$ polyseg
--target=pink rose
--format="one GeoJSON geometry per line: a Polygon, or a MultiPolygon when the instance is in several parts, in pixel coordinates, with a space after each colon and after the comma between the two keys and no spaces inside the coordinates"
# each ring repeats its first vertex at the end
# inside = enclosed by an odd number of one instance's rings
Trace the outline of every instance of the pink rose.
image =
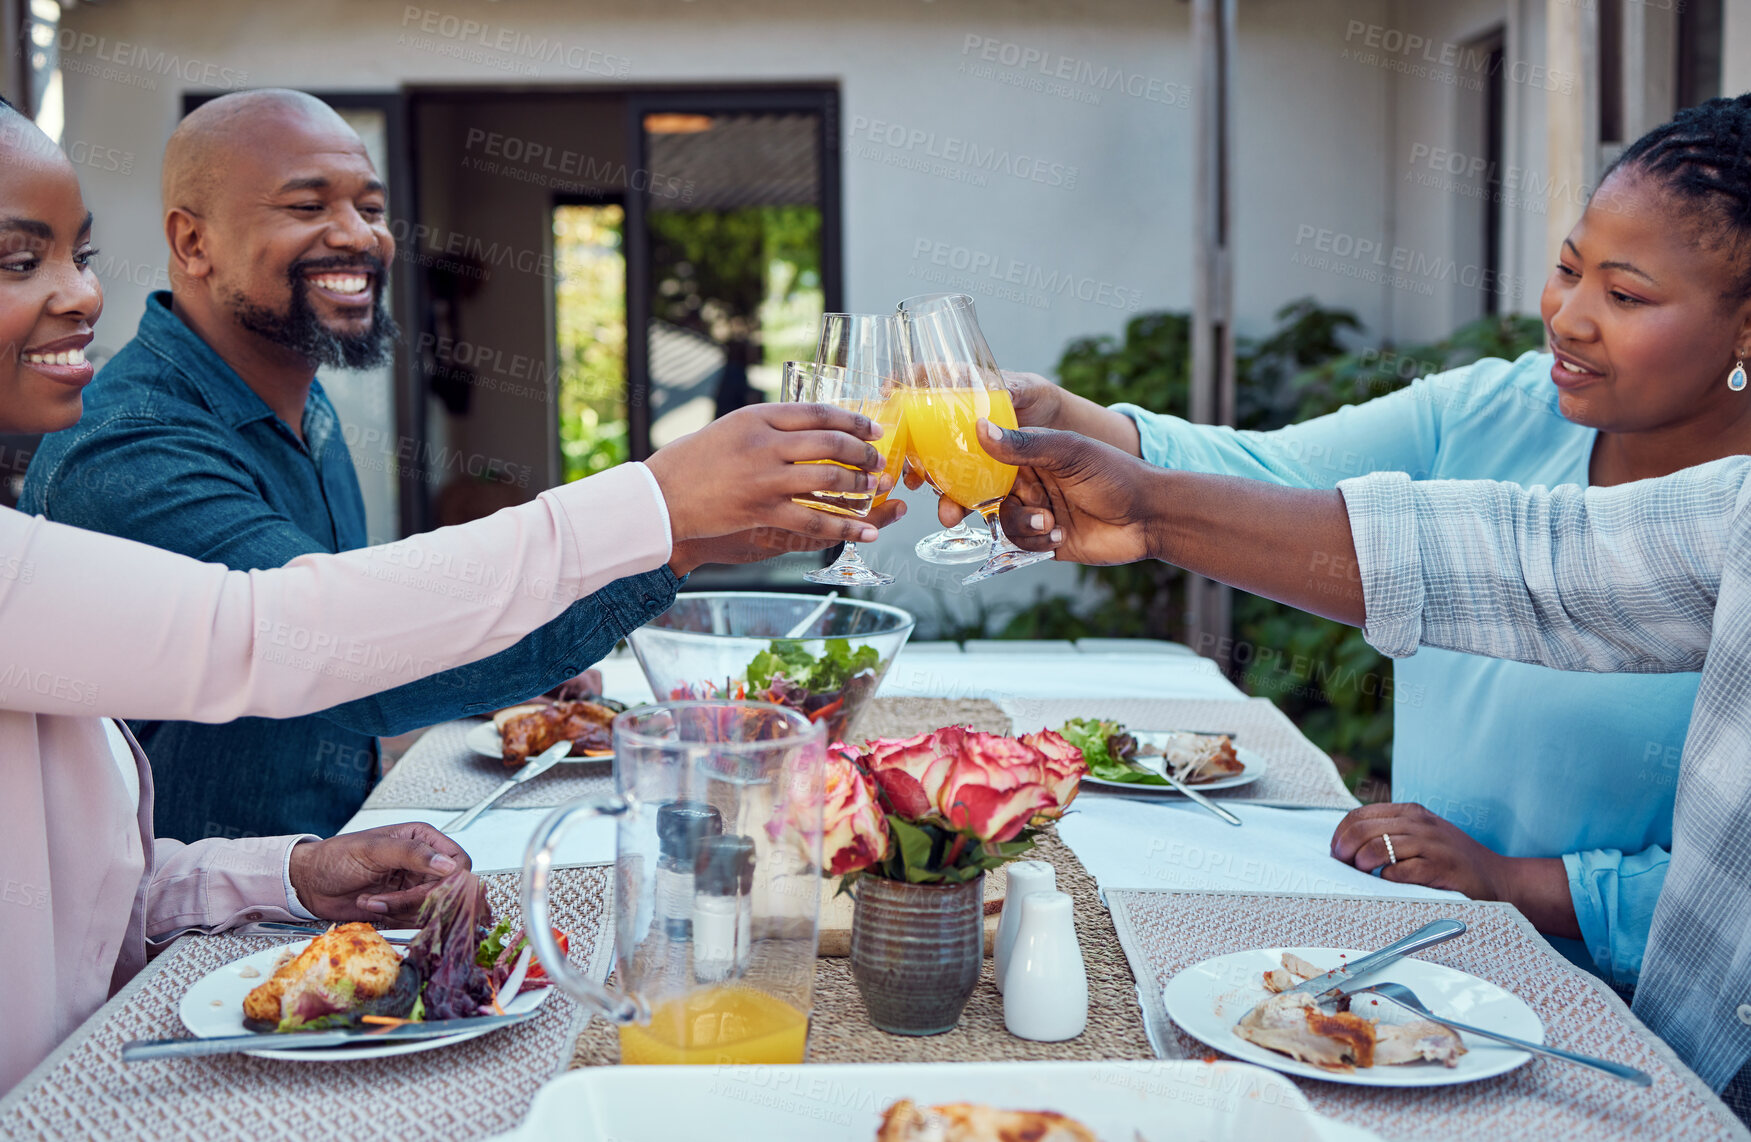
{"type": "Polygon", "coordinates": [[[851,759],[850,751],[839,745],[829,753],[825,777],[823,858],[828,876],[840,876],[870,867],[887,857],[891,840],[886,820],[877,802],[874,782],[851,759]]]}
{"type": "Polygon", "coordinates": [[[935,807],[937,796],[965,731],[957,726],[905,739],[878,739],[868,743],[862,761],[886,798],[894,813],[906,820],[917,820],[929,815],[935,807]]]}
{"type": "Polygon", "coordinates": [[[1044,729],[1036,733],[1023,735],[1020,740],[1038,750],[1043,759],[1042,782],[1053,792],[1055,807],[1041,814],[1045,819],[1057,819],[1075,798],[1079,791],[1080,783],[1088,768],[1081,750],[1055,731],[1044,729]]]}
{"type": "Polygon", "coordinates": [[[950,826],[958,831],[970,833],[984,841],[1001,842],[1013,839],[1039,811],[1053,807],[1052,793],[1044,785],[1032,782],[999,788],[986,783],[987,774],[977,765],[963,761],[952,769],[940,795],[940,803],[950,826]]]}
{"type": "Polygon", "coordinates": [[[951,827],[987,841],[1011,840],[1038,811],[1053,806],[1052,794],[1042,781],[1044,758],[1036,749],[1011,737],[965,730],[959,736],[960,748],[937,795],[938,806],[951,827]]]}

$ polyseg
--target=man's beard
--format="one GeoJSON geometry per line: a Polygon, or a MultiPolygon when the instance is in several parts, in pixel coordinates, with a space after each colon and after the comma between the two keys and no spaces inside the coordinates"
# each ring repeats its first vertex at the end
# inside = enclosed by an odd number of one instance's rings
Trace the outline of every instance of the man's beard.
{"type": "Polygon", "coordinates": [[[233,289],[227,300],[235,318],[244,328],[304,358],[313,365],[365,370],[390,363],[398,330],[384,303],[386,281],[383,261],[373,255],[299,260],[288,269],[290,299],[284,313],[253,303],[233,289]],[[328,328],[313,310],[307,274],[327,269],[356,269],[362,265],[372,272],[373,308],[370,328],[358,334],[340,334],[328,328]]]}

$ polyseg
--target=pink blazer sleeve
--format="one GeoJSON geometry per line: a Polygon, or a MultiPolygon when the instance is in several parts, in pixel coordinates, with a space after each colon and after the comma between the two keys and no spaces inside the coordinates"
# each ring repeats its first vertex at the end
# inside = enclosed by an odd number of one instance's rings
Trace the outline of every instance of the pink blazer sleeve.
{"type": "Polygon", "coordinates": [[[626,464],[472,523],[341,555],[305,556],[274,570],[236,572],[143,545],[0,509],[0,708],[35,713],[224,722],[243,716],[289,717],[313,712],[495,653],[561,613],[571,602],[620,577],[655,569],[670,558],[668,514],[656,481],[642,464],[626,464]]]}
{"type": "Polygon", "coordinates": [[[188,928],[221,930],[257,920],[294,921],[298,919],[287,906],[286,862],[290,848],[301,839],[319,839],[312,836],[281,836],[234,839],[210,838],[188,844],[164,838],[154,840],[153,874],[147,897],[145,935],[149,942],[188,928]]]}

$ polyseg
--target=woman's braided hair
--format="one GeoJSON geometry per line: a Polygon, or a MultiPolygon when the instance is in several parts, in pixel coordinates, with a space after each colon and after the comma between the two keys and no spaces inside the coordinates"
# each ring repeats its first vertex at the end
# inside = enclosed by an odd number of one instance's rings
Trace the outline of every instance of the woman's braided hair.
{"type": "Polygon", "coordinates": [[[1696,206],[1705,220],[1705,245],[1726,249],[1738,267],[1731,295],[1736,301],[1751,297],[1751,92],[1732,98],[1716,98],[1679,112],[1672,120],[1650,131],[1628,147],[1607,172],[1607,176],[1622,168],[1654,177],[1686,204],[1696,206]]]}

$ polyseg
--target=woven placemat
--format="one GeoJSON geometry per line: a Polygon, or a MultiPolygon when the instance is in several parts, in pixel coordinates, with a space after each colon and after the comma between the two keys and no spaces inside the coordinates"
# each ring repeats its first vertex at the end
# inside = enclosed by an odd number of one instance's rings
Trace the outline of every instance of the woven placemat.
{"type": "Polygon", "coordinates": [[[1442,1087],[1379,1089],[1292,1078],[1318,1111],[1393,1139],[1536,1138],[1543,1142],[1590,1142],[1602,1138],[1701,1140],[1751,1138],[1741,1123],[1600,980],[1575,968],[1536,933],[1516,909],[1501,903],[1225,893],[1113,891],[1107,896],[1115,926],[1137,976],[1162,1058],[1208,1058],[1212,1049],[1178,1030],[1161,1007],[1160,989],[1180,971],[1211,957],[1265,946],[1379,947],[1432,920],[1450,915],[1469,926],[1465,935],[1423,952],[1418,957],[1473,973],[1513,992],[1536,1010],[1550,1043],[1638,1067],[1655,1077],[1651,1088],[1638,1088],[1585,1068],[1537,1058],[1509,1074],[1480,1082],[1442,1087]]]}
{"type": "Polygon", "coordinates": [[[961,699],[926,697],[879,697],[872,700],[851,727],[850,739],[858,742],[878,738],[904,738],[951,725],[962,725],[986,732],[1005,734],[1009,732],[1010,720],[997,703],[983,699],[961,699]]]}
{"type": "MultiPolygon", "coordinates": [[[[568,1061],[580,1012],[568,995],[556,989],[531,1021],[453,1046],[384,1059],[326,1063],[230,1056],[123,1065],[119,1050],[126,1041],[186,1036],[177,1007],[189,986],[215,968],[285,940],[222,936],[182,938],[100,1010],[0,1104],[0,1138],[64,1139],[167,1138],[305,1139],[318,1138],[477,1138],[517,1128],[539,1087],[568,1061]]],[[[573,935],[569,959],[599,980],[612,962],[612,893],[609,869],[578,869],[556,872],[553,902],[556,923],[573,935]]],[[[483,876],[497,915],[519,915],[516,874],[483,876]]]]}
{"type": "MultiPolygon", "coordinates": [[[[490,795],[508,776],[500,761],[480,755],[465,743],[466,733],[485,723],[481,719],[452,721],[432,728],[416,742],[370,794],[363,807],[367,809],[464,809],[490,795]]],[[[902,697],[873,699],[853,727],[853,738],[907,737],[946,725],[961,724],[996,733],[1008,733],[1009,719],[995,703],[983,700],[902,697]]],[[[496,805],[505,808],[545,808],[612,791],[611,762],[566,762],[506,794],[496,805]]]]}
{"type": "MultiPolygon", "coordinates": [[[[1082,699],[1012,699],[1002,704],[1017,733],[1057,727],[1074,716],[1115,720],[1139,729],[1174,729],[1231,732],[1237,744],[1257,752],[1268,761],[1264,778],[1245,786],[1208,792],[1211,797],[1280,807],[1353,809],[1361,804],[1346,788],[1331,759],[1303,735],[1267,698],[1238,700],[1082,699]]],[[[1083,792],[1093,794],[1108,792],[1090,784],[1083,792]]]]}
{"type": "MultiPolygon", "coordinates": [[[[811,1063],[962,1062],[1037,1060],[1147,1059],[1153,1057],[1129,964],[1095,883],[1071,851],[1048,830],[1030,857],[1047,861],[1055,867],[1058,888],[1073,897],[1076,927],[1089,982],[1089,1025],[1083,1034],[1072,1040],[1052,1043],[1033,1042],[1010,1035],[1003,1025],[1003,999],[994,986],[992,960],[985,960],[980,980],[955,1030],[923,1038],[892,1035],[874,1028],[868,1020],[847,959],[818,959],[807,1058],[811,1063]]],[[[591,1022],[579,1037],[574,1067],[617,1063],[619,1051],[615,1029],[598,1019],[591,1022]]]]}

